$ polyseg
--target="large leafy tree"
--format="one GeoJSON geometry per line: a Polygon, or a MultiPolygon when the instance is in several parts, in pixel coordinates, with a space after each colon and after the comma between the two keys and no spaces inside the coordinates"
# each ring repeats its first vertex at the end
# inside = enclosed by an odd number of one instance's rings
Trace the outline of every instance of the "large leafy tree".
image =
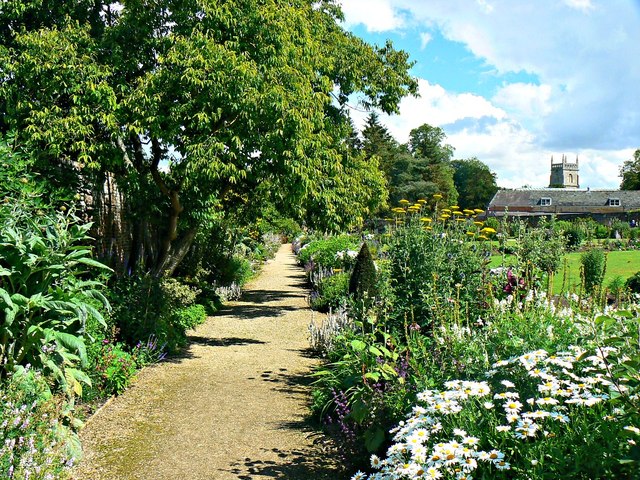
{"type": "Polygon", "coordinates": [[[485,208],[498,190],[496,179],[496,174],[491,171],[488,166],[473,156],[473,158],[458,160],[454,160],[451,164],[454,170],[454,174],[453,178],[456,189],[459,195],[458,203],[467,208],[485,208]]]}
{"type": "Polygon", "coordinates": [[[632,159],[625,161],[620,170],[620,176],[622,177],[622,181],[620,187],[621,190],[640,190],[640,149],[637,149],[634,154],[632,159]]]}
{"type": "Polygon", "coordinates": [[[430,196],[435,193],[442,194],[445,202],[451,205],[457,202],[458,196],[453,179],[453,168],[450,163],[454,150],[452,146],[445,144],[446,136],[443,130],[439,127],[424,124],[410,131],[409,141],[406,147],[410,153],[412,158],[405,158],[406,168],[400,164],[396,165],[395,171],[397,172],[394,183],[407,185],[407,181],[413,184],[410,190],[415,193],[406,193],[413,199],[430,196]]]}
{"type": "MultiPolygon", "coordinates": [[[[72,165],[85,171],[113,172],[131,191],[145,196],[138,202],[145,215],[156,214],[160,239],[147,266],[159,274],[173,271],[193,239],[203,217],[211,208],[226,209],[251,201],[258,185],[268,182],[270,201],[300,216],[316,199],[340,209],[335,190],[353,193],[352,211],[366,212],[371,206],[358,201],[370,202],[381,182],[345,142],[346,98],[359,93],[363,106],[394,113],[402,96],[416,93],[416,83],[408,74],[408,56],[389,45],[372,47],[340,27],[341,12],[333,0],[320,1],[234,0],[125,0],[118,2],[95,0],[8,0],[0,8],[0,131],[14,130],[37,157],[40,165],[72,165]]],[[[360,215],[328,215],[328,221],[349,223],[360,215]]],[[[148,234],[134,241],[148,241],[148,234]]]]}

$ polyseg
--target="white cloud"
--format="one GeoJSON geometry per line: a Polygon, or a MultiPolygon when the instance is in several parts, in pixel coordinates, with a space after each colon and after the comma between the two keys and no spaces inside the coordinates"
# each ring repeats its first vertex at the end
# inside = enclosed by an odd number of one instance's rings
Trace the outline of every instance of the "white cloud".
{"type": "Polygon", "coordinates": [[[416,44],[424,48],[424,34],[437,32],[449,40],[460,42],[494,74],[501,75],[526,72],[538,79],[539,84],[507,83],[486,98],[470,94],[448,92],[424,79],[420,83],[423,98],[403,100],[400,116],[388,119],[387,124],[399,141],[406,141],[410,130],[424,123],[444,127],[459,159],[475,155],[497,172],[499,185],[516,187],[525,184],[544,186],[549,183],[549,156],[580,156],[582,185],[594,188],[615,188],[619,185],[618,168],[640,145],[640,66],[638,59],[640,41],[640,6],[634,1],[579,0],[520,2],[509,0],[433,0],[426,2],[411,0],[377,0],[363,5],[363,0],[344,0],[347,22],[364,24],[368,29],[393,30],[405,36],[416,35],[416,44]]]}
{"type": "Polygon", "coordinates": [[[420,32],[421,48],[422,50],[425,49],[428,44],[432,39],[432,36],[427,32],[422,32],[421,34],[420,32]]]}
{"type": "Polygon", "coordinates": [[[456,94],[448,92],[439,85],[432,85],[427,80],[419,79],[419,98],[408,97],[402,100],[400,106],[401,115],[389,117],[387,124],[392,134],[402,143],[408,141],[410,130],[426,123],[435,126],[441,126],[454,123],[459,120],[470,119],[481,119],[487,117],[498,119],[506,118],[506,113],[501,109],[494,106],[483,97],[469,93],[456,94]]]}
{"type": "Polygon", "coordinates": [[[340,1],[345,17],[345,23],[347,27],[363,24],[369,32],[377,32],[393,30],[403,26],[404,23],[402,18],[392,5],[392,0],[342,0],[340,1]]]}
{"type": "Polygon", "coordinates": [[[492,97],[492,102],[504,109],[516,118],[527,119],[532,119],[532,125],[540,126],[540,120],[552,112],[552,107],[550,103],[552,90],[551,86],[547,85],[537,85],[526,83],[512,83],[504,86],[492,97]]]}
{"type": "Polygon", "coordinates": [[[565,0],[565,4],[572,8],[574,8],[578,10],[586,11],[591,10],[595,8],[592,3],[591,0],[565,0]]]}

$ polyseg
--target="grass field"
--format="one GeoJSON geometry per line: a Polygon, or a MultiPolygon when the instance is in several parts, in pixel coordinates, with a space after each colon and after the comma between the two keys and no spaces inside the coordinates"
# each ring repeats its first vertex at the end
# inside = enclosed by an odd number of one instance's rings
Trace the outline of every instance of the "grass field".
{"type": "MultiPolygon", "coordinates": [[[[606,252],[607,260],[604,284],[606,286],[617,277],[621,277],[625,280],[640,270],[640,250],[629,250],[627,251],[616,251],[606,252]]],[[[573,252],[565,255],[565,260],[555,276],[553,289],[556,294],[561,292],[564,279],[565,290],[578,291],[581,281],[580,269],[581,267],[581,252],[573,252]]],[[[502,265],[502,256],[493,256],[490,266],[494,267],[502,265]]],[[[506,256],[504,263],[505,267],[510,264],[510,257],[506,256]]]]}

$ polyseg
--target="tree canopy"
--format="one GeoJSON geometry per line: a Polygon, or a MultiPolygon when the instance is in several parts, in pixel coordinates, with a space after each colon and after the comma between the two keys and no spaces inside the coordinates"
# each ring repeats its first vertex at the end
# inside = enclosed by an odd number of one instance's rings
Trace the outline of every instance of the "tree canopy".
{"type": "Polygon", "coordinates": [[[491,171],[488,166],[474,157],[466,160],[453,160],[452,165],[454,172],[453,178],[456,189],[459,195],[458,203],[466,208],[485,208],[494,196],[498,189],[496,181],[496,174],[491,171]]]}
{"type": "Polygon", "coordinates": [[[635,151],[632,159],[625,161],[620,170],[620,176],[622,177],[622,181],[620,187],[621,190],[640,190],[640,148],[635,151]]]}
{"type": "Polygon", "coordinates": [[[380,189],[380,177],[345,141],[351,131],[345,106],[348,97],[359,92],[362,106],[396,113],[400,99],[417,91],[417,83],[408,73],[408,56],[388,43],[380,47],[372,46],[340,28],[341,12],[335,1],[278,0],[130,0],[119,2],[92,0],[10,0],[0,5],[0,131],[16,131],[20,142],[36,155],[41,165],[74,165],[87,170],[113,172],[123,181],[146,185],[162,221],[162,240],[152,269],[159,271],[170,270],[186,244],[192,239],[202,215],[212,208],[232,208],[234,204],[262,200],[253,196],[259,184],[268,183],[269,201],[302,218],[307,206],[328,214],[325,219],[314,217],[317,222],[354,222],[371,207],[380,189]],[[344,210],[348,200],[352,215],[334,214],[344,210]]]}

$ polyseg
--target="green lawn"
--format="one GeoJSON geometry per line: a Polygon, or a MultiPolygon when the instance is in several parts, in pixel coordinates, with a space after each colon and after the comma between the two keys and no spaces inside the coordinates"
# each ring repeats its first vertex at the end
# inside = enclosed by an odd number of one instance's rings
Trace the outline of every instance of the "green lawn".
{"type": "MultiPolygon", "coordinates": [[[[625,280],[640,270],[640,251],[636,250],[629,250],[627,251],[615,251],[607,252],[607,260],[604,284],[606,286],[615,278],[619,276],[625,279],[625,280]]],[[[581,258],[582,253],[578,252],[574,252],[566,254],[565,261],[555,276],[554,283],[554,293],[560,293],[563,286],[563,279],[567,278],[565,282],[569,290],[577,291],[581,282],[580,274],[581,258]]],[[[490,265],[492,267],[500,266],[502,262],[502,256],[493,256],[490,265]]],[[[510,258],[508,255],[505,259],[505,265],[508,266],[510,262],[510,258]]]]}

